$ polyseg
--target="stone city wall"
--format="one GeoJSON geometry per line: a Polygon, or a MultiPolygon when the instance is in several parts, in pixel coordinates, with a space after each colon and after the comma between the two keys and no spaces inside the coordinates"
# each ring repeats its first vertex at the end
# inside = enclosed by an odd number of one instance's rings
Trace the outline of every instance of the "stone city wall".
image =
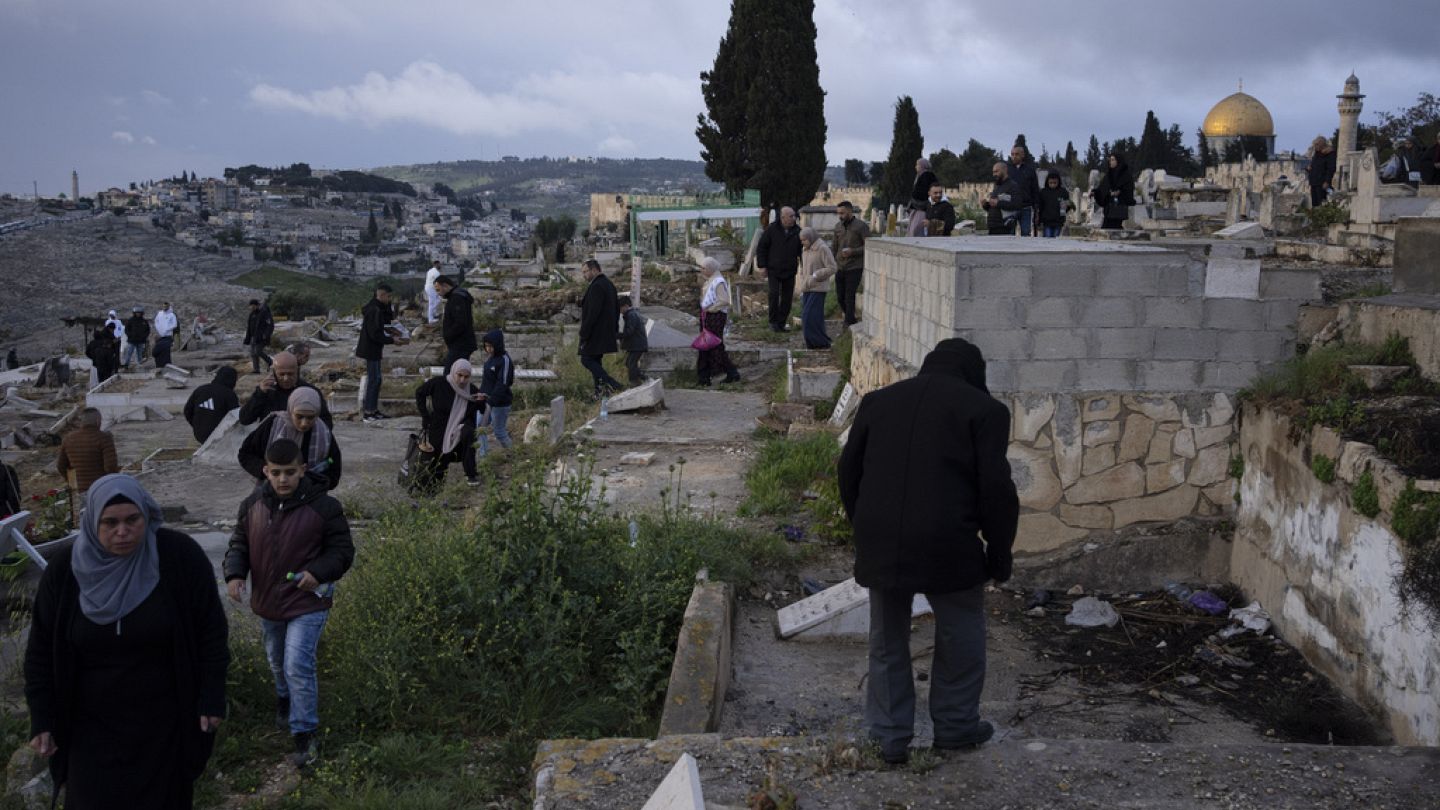
{"type": "Polygon", "coordinates": [[[1249,160],[1238,163],[1224,163],[1206,168],[1205,179],[1207,183],[1229,189],[1240,189],[1258,193],[1268,186],[1284,178],[1290,181],[1303,181],[1305,175],[1303,166],[1309,161],[1283,159],[1264,162],[1249,160]]]}
{"type": "Polygon", "coordinates": [[[1306,271],[1263,271],[1258,260],[1222,257],[1232,246],[1217,244],[1206,255],[1148,246],[1004,237],[877,239],[868,242],[861,322],[853,331],[851,382],[861,394],[913,375],[938,340],[958,335],[975,343],[986,357],[988,387],[1013,410],[1010,459],[1024,507],[1017,551],[1043,553],[1140,523],[1219,514],[1232,504],[1233,488],[1226,475],[1235,435],[1233,393],[1257,375],[1294,354],[1294,332],[1300,303],[1320,298],[1318,274],[1306,271]]]}
{"type": "Polygon", "coordinates": [[[1350,696],[1385,718],[1398,743],[1406,745],[1440,745],[1440,648],[1434,641],[1440,631],[1417,612],[1404,612],[1393,583],[1403,561],[1402,545],[1390,527],[1391,509],[1407,478],[1366,444],[1348,441],[1320,425],[1302,442],[1292,442],[1290,420],[1271,411],[1246,408],[1239,443],[1244,463],[1230,568],[1232,581],[1268,611],[1279,634],[1300,650],[1307,660],[1350,696]],[[1382,512],[1371,520],[1354,509],[1350,494],[1352,482],[1368,470],[1376,483],[1382,512]],[[1315,478],[1310,463],[1317,453],[1336,461],[1335,481],[1328,485],[1315,478]]]}

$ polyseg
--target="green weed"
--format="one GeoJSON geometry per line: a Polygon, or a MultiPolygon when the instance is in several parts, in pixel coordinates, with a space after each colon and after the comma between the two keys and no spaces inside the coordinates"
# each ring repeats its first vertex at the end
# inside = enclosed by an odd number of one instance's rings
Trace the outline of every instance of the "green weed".
{"type": "Polygon", "coordinates": [[[1375,518],[1380,512],[1380,506],[1378,492],[1372,473],[1367,470],[1358,477],[1352,485],[1351,492],[1352,507],[1360,514],[1368,518],[1375,518]]]}
{"type": "Polygon", "coordinates": [[[1312,460],[1311,465],[1312,472],[1318,480],[1325,484],[1329,484],[1333,483],[1336,477],[1336,469],[1335,460],[1323,454],[1316,454],[1312,460]]]}
{"type": "Polygon", "coordinates": [[[1408,547],[1417,548],[1428,545],[1440,532],[1440,493],[1423,492],[1417,489],[1413,481],[1408,481],[1392,508],[1391,528],[1408,547]]]}

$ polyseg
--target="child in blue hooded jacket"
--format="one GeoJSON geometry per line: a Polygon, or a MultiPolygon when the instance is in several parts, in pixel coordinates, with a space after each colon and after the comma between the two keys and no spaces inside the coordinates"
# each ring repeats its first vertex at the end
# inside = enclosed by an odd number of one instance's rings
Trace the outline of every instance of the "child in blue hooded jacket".
{"type": "MultiPolygon", "coordinates": [[[[512,441],[507,429],[507,423],[513,401],[512,386],[514,382],[515,368],[512,360],[505,349],[503,332],[495,328],[484,335],[482,349],[488,356],[483,365],[480,393],[487,406],[477,419],[477,427],[492,426],[495,439],[506,449],[512,447],[512,441]]],[[[479,452],[482,457],[488,452],[488,436],[486,431],[478,431],[479,452]]]]}

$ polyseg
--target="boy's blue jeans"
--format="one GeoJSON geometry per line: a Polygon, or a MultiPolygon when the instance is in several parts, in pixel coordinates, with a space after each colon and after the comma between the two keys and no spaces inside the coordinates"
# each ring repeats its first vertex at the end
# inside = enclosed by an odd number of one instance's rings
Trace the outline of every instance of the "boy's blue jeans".
{"type": "MultiPolygon", "coordinates": [[[[495,438],[506,450],[512,446],[512,440],[507,429],[508,418],[512,406],[498,407],[491,406],[481,415],[479,423],[481,426],[492,425],[495,438]]],[[[483,458],[488,452],[488,437],[486,432],[482,431],[478,433],[480,454],[483,458]]]]}
{"type": "Polygon", "coordinates": [[[328,610],[321,610],[284,621],[262,619],[263,639],[269,663],[275,678],[277,696],[290,700],[290,730],[292,734],[312,733],[318,729],[318,681],[316,675],[316,654],[319,638],[328,617],[328,610]]]}

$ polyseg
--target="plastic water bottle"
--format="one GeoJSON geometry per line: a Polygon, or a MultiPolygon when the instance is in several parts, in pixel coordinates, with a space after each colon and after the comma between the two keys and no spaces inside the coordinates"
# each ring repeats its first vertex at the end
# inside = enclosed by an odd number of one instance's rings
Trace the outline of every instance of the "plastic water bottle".
{"type": "Polygon", "coordinates": [[[601,421],[608,421],[608,397],[601,397],[600,406],[599,417],[601,421]]]}
{"type": "MultiPolygon", "coordinates": [[[[318,598],[327,598],[333,596],[335,589],[335,583],[320,583],[313,593],[318,598]]],[[[285,577],[287,581],[293,582],[297,582],[301,579],[303,575],[295,572],[288,572],[285,577]]]]}
{"type": "Polygon", "coordinates": [[[630,520],[628,526],[630,545],[634,548],[638,542],[638,523],[634,520],[630,520]]]}
{"type": "Polygon", "coordinates": [[[1191,589],[1180,583],[1171,581],[1165,583],[1165,590],[1177,600],[1183,603],[1187,602],[1192,593],[1191,589]]]}

